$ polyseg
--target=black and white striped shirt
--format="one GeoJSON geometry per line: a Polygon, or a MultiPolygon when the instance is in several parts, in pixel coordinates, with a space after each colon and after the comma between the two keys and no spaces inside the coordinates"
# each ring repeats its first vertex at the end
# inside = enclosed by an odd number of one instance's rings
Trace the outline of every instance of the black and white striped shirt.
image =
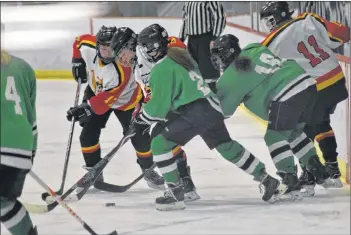
{"type": "Polygon", "coordinates": [[[219,37],[224,29],[226,25],[226,18],[222,4],[220,2],[210,1],[206,2],[202,1],[200,2],[185,2],[183,9],[183,22],[180,33],[179,37],[183,42],[188,35],[200,35],[206,33],[212,32],[214,37],[219,37]]]}

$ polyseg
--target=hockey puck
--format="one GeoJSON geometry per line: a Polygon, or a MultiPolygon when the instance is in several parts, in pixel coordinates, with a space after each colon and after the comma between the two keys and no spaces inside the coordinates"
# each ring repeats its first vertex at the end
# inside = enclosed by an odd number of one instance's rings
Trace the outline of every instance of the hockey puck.
{"type": "Polygon", "coordinates": [[[105,203],[105,206],[108,207],[113,207],[117,205],[114,203],[105,203]]]}

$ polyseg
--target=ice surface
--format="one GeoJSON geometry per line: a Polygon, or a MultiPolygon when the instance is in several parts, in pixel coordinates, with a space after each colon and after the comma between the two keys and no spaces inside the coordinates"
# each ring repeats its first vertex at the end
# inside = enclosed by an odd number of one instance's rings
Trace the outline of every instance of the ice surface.
{"type": "MultiPolygon", "coordinates": [[[[225,160],[215,151],[209,151],[201,138],[195,138],[185,146],[194,181],[202,199],[188,204],[185,211],[165,212],[156,211],[154,201],[162,192],[149,189],[144,181],[141,181],[129,191],[121,194],[103,193],[88,193],[80,202],[69,204],[97,233],[107,233],[116,228],[119,234],[307,234],[350,234],[350,189],[327,190],[317,187],[315,196],[296,203],[269,205],[262,201],[257,182],[252,182],[252,178],[225,160]],[[105,202],[114,202],[116,207],[105,207],[105,202]]],[[[70,124],[65,118],[67,109],[73,104],[76,85],[74,81],[42,81],[38,82],[37,101],[37,119],[39,135],[39,146],[33,170],[49,185],[57,190],[60,184],[66,146],[70,124]]],[[[264,129],[247,114],[238,109],[235,116],[226,121],[231,135],[249,149],[266,164],[269,172],[274,174],[275,170],[263,141],[264,129]]],[[[46,214],[32,214],[33,221],[38,227],[39,234],[61,235],[88,234],[63,208],[59,207],[46,214]]],[[[106,181],[121,184],[129,183],[141,173],[131,144],[127,143],[116,155],[104,171],[106,181]]],[[[67,190],[85,172],[82,168],[83,162],[79,142],[80,126],[76,124],[66,185],[67,190]]],[[[102,131],[101,144],[103,155],[116,145],[122,136],[122,130],[116,118],[111,116],[106,129],[102,131]]],[[[28,175],[21,201],[33,203],[42,203],[40,196],[44,190],[28,175]]],[[[5,228],[1,226],[2,234],[9,234],[5,228]]]]}

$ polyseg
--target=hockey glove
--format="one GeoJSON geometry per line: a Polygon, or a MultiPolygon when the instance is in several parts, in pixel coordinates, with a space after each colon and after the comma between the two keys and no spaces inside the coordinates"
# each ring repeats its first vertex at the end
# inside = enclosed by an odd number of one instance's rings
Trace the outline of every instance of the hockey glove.
{"type": "Polygon", "coordinates": [[[85,123],[89,121],[93,112],[90,107],[89,104],[85,103],[82,103],[82,104],[75,107],[71,107],[67,112],[67,120],[70,121],[71,121],[73,117],[75,121],[79,120],[80,125],[83,126],[84,124],[85,123]]]}
{"type": "Polygon", "coordinates": [[[75,57],[73,60],[72,58],[72,73],[74,78],[78,83],[78,78],[80,78],[82,84],[87,82],[87,78],[86,65],[85,61],[81,58],[76,59],[75,57]]]}

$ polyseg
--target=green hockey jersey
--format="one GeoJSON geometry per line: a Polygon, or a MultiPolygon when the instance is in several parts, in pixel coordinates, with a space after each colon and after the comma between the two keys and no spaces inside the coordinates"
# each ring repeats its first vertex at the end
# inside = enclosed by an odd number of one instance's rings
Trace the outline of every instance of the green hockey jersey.
{"type": "Polygon", "coordinates": [[[34,71],[24,60],[10,55],[3,51],[1,51],[1,134],[1,164],[4,165],[22,169],[31,169],[32,165],[32,154],[36,149],[37,141],[36,108],[35,104],[36,100],[36,81],[34,71]]]}
{"type": "Polygon", "coordinates": [[[159,61],[153,68],[150,75],[149,83],[152,94],[151,99],[145,105],[143,109],[142,118],[149,123],[164,120],[169,111],[177,112],[178,108],[201,98],[206,98],[213,107],[220,112],[222,112],[219,103],[220,103],[217,97],[203,80],[197,68],[196,71],[189,71],[168,57],[167,56],[159,61]]]}
{"type": "Polygon", "coordinates": [[[237,107],[242,103],[252,112],[264,120],[268,120],[268,114],[270,102],[284,96],[280,101],[283,101],[303,90],[307,87],[314,84],[313,80],[309,78],[304,69],[293,60],[281,59],[270,52],[268,48],[257,43],[253,43],[243,48],[239,56],[241,58],[247,58],[251,60],[251,69],[248,71],[239,71],[233,64],[228,67],[217,82],[217,95],[220,100],[225,117],[232,116],[237,107]]]}

